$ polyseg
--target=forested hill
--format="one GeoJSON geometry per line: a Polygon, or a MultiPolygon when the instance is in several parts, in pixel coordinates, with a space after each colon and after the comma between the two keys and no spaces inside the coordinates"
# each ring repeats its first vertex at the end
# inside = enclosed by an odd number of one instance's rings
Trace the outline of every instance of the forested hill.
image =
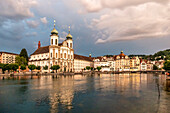
{"type": "Polygon", "coordinates": [[[138,56],[144,59],[153,60],[162,60],[160,59],[164,60],[162,59],[166,60],[170,60],[170,49],[166,49],[168,50],[159,51],[156,53],[152,55],[133,55],[133,54],[128,56],[130,57],[130,58],[134,56],[138,56]]]}

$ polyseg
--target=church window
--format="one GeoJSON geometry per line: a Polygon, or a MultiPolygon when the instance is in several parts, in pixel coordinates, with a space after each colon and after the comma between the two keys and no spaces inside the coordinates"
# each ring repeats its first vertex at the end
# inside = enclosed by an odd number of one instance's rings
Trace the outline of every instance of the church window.
{"type": "Polygon", "coordinates": [[[51,39],[51,45],[53,45],[53,39],[51,39]]]}
{"type": "Polygon", "coordinates": [[[51,59],[52,57],[52,52],[51,54],[51,59]]]}
{"type": "Polygon", "coordinates": [[[70,43],[70,48],[72,48],[72,43],[70,43]]]}
{"type": "Polygon", "coordinates": [[[64,53],[64,58],[66,58],[66,53],[64,53]]]}
{"type": "Polygon", "coordinates": [[[57,52],[56,54],[56,59],[57,57],[57,52]]]}
{"type": "Polygon", "coordinates": [[[55,43],[57,46],[57,40],[56,38],[55,43]]]}

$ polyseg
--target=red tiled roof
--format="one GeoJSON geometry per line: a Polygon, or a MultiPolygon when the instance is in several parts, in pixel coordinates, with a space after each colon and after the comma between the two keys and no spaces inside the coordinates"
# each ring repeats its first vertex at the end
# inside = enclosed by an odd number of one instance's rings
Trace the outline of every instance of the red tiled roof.
{"type": "Polygon", "coordinates": [[[88,57],[80,55],[74,54],[74,59],[84,60],[89,61],[91,61],[92,63],[92,58],[90,57],[88,57]]]}
{"type": "Polygon", "coordinates": [[[15,53],[5,52],[1,51],[0,53],[3,53],[15,55],[20,55],[15,53]]]}
{"type": "Polygon", "coordinates": [[[62,43],[59,43],[58,46],[62,46],[62,43]]]}
{"type": "Polygon", "coordinates": [[[49,53],[49,46],[45,46],[43,47],[38,48],[33,54],[30,55],[42,54],[45,53],[49,53]]]}

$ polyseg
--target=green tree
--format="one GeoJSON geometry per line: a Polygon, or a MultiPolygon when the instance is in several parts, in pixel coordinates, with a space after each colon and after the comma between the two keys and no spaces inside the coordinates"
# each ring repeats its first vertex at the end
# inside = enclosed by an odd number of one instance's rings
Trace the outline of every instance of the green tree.
{"type": "Polygon", "coordinates": [[[91,67],[90,67],[91,71],[95,68],[91,67]]]}
{"type": "Polygon", "coordinates": [[[19,56],[16,57],[16,62],[19,66],[23,65],[27,65],[27,61],[26,58],[25,59],[22,55],[21,57],[19,56]]]}
{"type": "Polygon", "coordinates": [[[56,70],[56,73],[59,68],[60,70],[60,66],[58,65],[54,65],[49,69],[56,70]]]}
{"type": "Polygon", "coordinates": [[[99,67],[98,65],[97,70],[100,71],[101,69],[100,65],[99,67]]]}
{"type": "Polygon", "coordinates": [[[39,66],[37,66],[36,69],[39,70],[42,68],[39,66]]]}
{"type": "Polygon", "coordinates": [[[86,66],[86,69],[89,70],[91,69],[90,66],[86,66]]]}
{"type": "Polygon", "coordinates": [[[153,70],[158,70],[158,67],[155,65],[153,65],[153,70]]]}
{"type": "Polygon", "coordinates": [[[44,70],[48,70],[48,66],[47,65],[43,67],[44,70]]]}
{"type": "Polygon", "coordinates": [[[21,65],[20,69],[23,70],[27,69],[26,68],[26,66],[25,65],[21,65]]]}
{"type": "Polygon", "coordinates": [[[32,70],[36,69],[36,66],[34,65],[29,65],[28,67],[31,71],[32,74],[32,70]]]}
{"type": "Polygon", "coordinates": [[[7,64],[6,67],[6,71],[7,69],[9,74],[10,70],[12,70],[13,64],[7,64]]]}
{"type": "Polygon", "coordinates": [[[3,69],[1,68],[5,65],[1,63],[0,63],[0,69],[3,69]]]}
{"type": "Polygon", "coordinates": [[[3,67],[1,67],[3,74],[4,74],[7,69],[7,65],[9,64],[4,64],[0,65],[3,67]]]}
{"type": "Polygon", "coordinates": [[[22,57],[26,58],[27,64],[28,62],[28,56],[27,52],[25,48],[24,47],[21,51],[19,56],[22,57]]]}
{"type": "Polygon", "coordinates": [[[170,70],[170,61],[165,61],[163,69],[168,70],[170,70]]]}
{"type": "Polygon", "coordinates": [[[9,66],[11,70],[16,71],[17,71],[17,70],[19,67],[19,65],[17,64],[10,64],[9,66]]]}

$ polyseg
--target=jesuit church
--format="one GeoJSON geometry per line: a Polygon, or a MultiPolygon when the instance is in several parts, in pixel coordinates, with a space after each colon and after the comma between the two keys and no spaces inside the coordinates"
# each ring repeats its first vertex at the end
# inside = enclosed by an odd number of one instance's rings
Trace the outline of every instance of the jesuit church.
{"type": "Polygon", "coordinates": [[[42,71],[44,66],[48,66],[48,67],[50,71],[50,67],[54,65],[59,65],[60,67],[59,71],[62,72],[78,72],[85,68],[87,66],[92,66],[93,62],[91,58],[92,57],[87,57],[79,55],[74,54],[72,34],[71,36],[70,32],[70,28],[69,26],[69,31],[67,37],[66,35],[66,39],[61,43],[57,43],[59,42],[59,37],[58,32],[55,28],[55,24],[54,23],[54,27],[52,31],[51,30],[50,41],[50,45],[48,46],[41,47],[41,45],[40,40],[38,44],[38,49],[32,54],[31,55],[29,61],[29,65],[32,64],[36,65],[37,66],[41,66],[42,71]]]}

